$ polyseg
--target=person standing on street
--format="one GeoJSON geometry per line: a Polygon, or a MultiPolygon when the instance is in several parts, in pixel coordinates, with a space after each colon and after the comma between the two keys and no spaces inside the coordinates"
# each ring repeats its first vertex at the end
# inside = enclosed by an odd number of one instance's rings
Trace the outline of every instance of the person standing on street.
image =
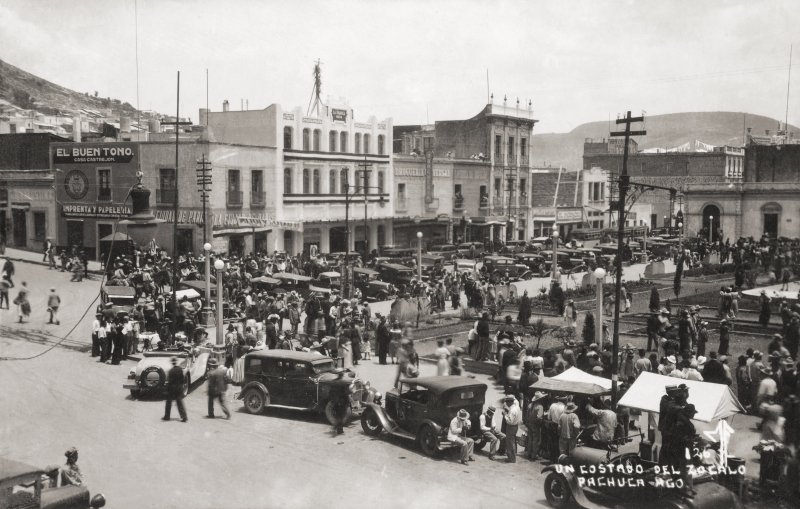
{"type": "Polygon", "coordinates": [[[480,415],[479,420],[480,429],[485,441],[490,444],[489,457],[490,460],[494,461],[498,446],[506,438],[505,434],[497,430],[493,421],[496,410],[494,406],[489,406],[486,411],[486,412],[480,415]]]}
{"type": "Polygon", "coordinates": [[[484,361],[488,359],[489,351],[489,338],[490,334],[489,313],[484,312],[477,324],[476,331],[478,335],[478,346],[475,360],[484,361]]]}
{"type": "Polygon", "coordinates": [[[172,366],[167,375],[167,396],[165,406],[165,413],[162,420],[169,421],[173,399],[175,401],[182,422],[187,422],[187,417],[183,402],[183,388],[185,380],[185,376],[182,368],[177,365],[177,358],[172,356],[171,360],[172,366]]]}
{"type": "Polygon", "coordinates": [[[519,425],[522,423],[522,411],[514,394],[505,396],[505,402],[503,410],[503,417],[506,425],[505,432],[506,438],[504,442],[507,456],[507,463],[516,463],[517,443],[517,433],[519,425]]]}
{"type": "Polygon", "coordinates": [[[58,316],[58,309],[59,309],[61,300],[59,295],[56,292],[56,288],[51,288],[48,297],[47,307],[50,317],[48,324],[54,324],[59,325],[60,323],[58,316]]]}
{"type": "Polygon", "coordinates": [[[11,285],[7,275],[3,274],[2,278],[0,278],[0,309],[3,309],[3,302],[5,302],[5,309],[10,309],[9,290],[11,287],[11,285]]]}
{"type": "Polygon", "coordinates": [[[214,401],[218,400],[227,420],[230,419],[230,413],[226,405],[225,398],[227,389],[226,370],[219,367],[217,359],[213,358],[208,360],[208,365],[210,370],[208,376],[208,418],[215,418],[214,411],[214,401]]]}
{"type": "Polygon", "coordinates": [[[44,243],[43,246],[43,257],[42,262],[46,262],[48,258],[48,254],[50,250],[52,247],[52,242],[50,238],[47,238],[44,243]]]}
{"type": "Polygon", "coordinates": [[[13,278],[15,271],[14,264],[8,257],[5,261],[1,272],[4,276],[9,282],[12,289],[14,287],[13,278]]]}
{"type": "Polygon", "coordinates": [[[18,294],[14,301],[17,306],[18,310],[18,315],[19,323],[23,323],[23,319],[29,317],[31,311],[31,307],[28,298],[29,291],[27,287],[26,282],[23,281],[21,287],[18,292],[18,294]]]}
{"type": "Polygon", "coordinates": [[[574,450],[577,444],[577,438],[581,428],[579,417],[575,413],[577,406],[574,402],[570,402],[566,406],[564,411],[559,418],[558,423],[559,445],[559,453],[562,455],[570,456],[574,450]]]}
{"type": "Polygon", "coordinates": [[[387,355],[392,336],[386,322],[386,317],[376,313],[379,319],[379,324],[376,330],[376,337],[377,351],[380,365],[387,365],[387,355]]]}

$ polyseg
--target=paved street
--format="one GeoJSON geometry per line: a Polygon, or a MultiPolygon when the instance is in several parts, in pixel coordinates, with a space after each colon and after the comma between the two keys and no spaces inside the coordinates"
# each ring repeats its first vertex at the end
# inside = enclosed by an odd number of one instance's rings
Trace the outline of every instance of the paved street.
{"type": "MultiPolygon", "coordinates": [[[[522,460],[517,464],[491,463],[483,453],[466,468],[449,456],[436,460],[422,456],[412,444],[389,438],[372,439],[363,434],[358,421],[349,426],[343,436],[336,436],[320,416],[275,410],[260,416],[245,414],[239,401],[229,402],[234,414],[230,421],[204,419],[206,406],[205,387],[196,387],[186,400],[189,421],[186,425],[177,420],[162,423],[163,400],[131,400],[121,386],[133,364],[132,360],[115,367],[93,361],[85,351],[99,282],[69,283],[69,275],[31,264],[17,263],[17,281],[28,281],[33,309],[30,323],[15,324],[15,311],[0,311],[0,346],[5,357],[28,357],[44,351],[53,339],[46,334],[63,335],[81,321],[67,341],[38,358],[24,361],[7,361],[0,363],[0,382],[5,388],[2,404],[8,410],[0,431],[0,455],[42,466],[63,461],[63,451],[74,445],[80,450],[79,462],[92,492],[104,492],[111,507],[303,507],[322,504],[332,507],[364,507],[379,502],[386,507],[535,507],[544,505],[541,465],[522,460]],[[57,286],[63,301],[61,326],[46,326],[45,297],[50,285],[57,286]],[[91,310],[80,320],[87,307],[91,310]]],[[[383,392],[391,385],[395,372],[393,366],[379,366],[374,359],[361,364],[357,372],[383,392]]],[[[490,385],[487,404],[500,397],[489,379],[478,377],[490,385]]],[[[423,375],[434,373],[433,365],[422,365],[423,375]]]]}

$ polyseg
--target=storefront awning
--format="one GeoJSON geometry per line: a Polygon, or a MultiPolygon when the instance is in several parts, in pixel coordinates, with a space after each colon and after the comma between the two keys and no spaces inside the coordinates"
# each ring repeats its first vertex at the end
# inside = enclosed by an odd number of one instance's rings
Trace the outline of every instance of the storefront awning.
{"type": "Polygon", "coordinates": [[[213,229],[212,234],[215,237],[230,235],[240,235],[257,233],[262,232],[268,232],[273,229],[266,227],[232,227],[228,228],[224,227],[217,229],[218,228],[213,229]]]}

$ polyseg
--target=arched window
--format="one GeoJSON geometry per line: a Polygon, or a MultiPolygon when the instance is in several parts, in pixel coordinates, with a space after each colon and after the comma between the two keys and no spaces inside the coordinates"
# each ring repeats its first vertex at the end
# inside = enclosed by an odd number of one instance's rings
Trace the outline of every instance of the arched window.
{"type": "Polygon", "coordinates": [[[320,194],[320,170],[318,169],[314,169],[313,172],[313,193],[316,194],[320,194]]]}
{"type": "Polygon", "coordinates": [[[309,151],[310,149],[310,131],[308,128],[304,128],[303,131],[302,137],[303,149],[305,151],[309,151]]]}
{"type": "Polygon", "coordinates": [[[342,168],[340,172],[340,184],[341,194],[344,194],[348,192],[349,172],[348,168],[342,168]]]}
{"type": "Polygon", "coordinates": [[[361,194],[363,185],[362,187],[363,172],[360,170],[356,170],[355,173],[354,177],[355,181],[355,193],[357,194],[361,194]]]}
{"type": "Polygon", "coordinates": [[[313,150],[318,152],[322,149],[320,149],[321,141],[321,130],[317,129],[315,129],[313,133],[313,150]]]}
{"type": "Polygon", "coordinates": [[[712,242],[716,241],[719,236],[721,210],[716,205],[710,204],[703,207],[703,221],[702,219],[703,229],[700,235],[704,238],[710,238],[712,242]]]}
{"type": "Polygon", "coordinates": [[[339,151],[344,153],[348,151],[348,134],[345,130],[340,133],[340,140],[339,151]]]}
{"type": "Polygon", "coordinates": [[[363,153],[365,154],[369,154],[370,152],[370,135],[368,134],[364,134],[363,137],[363,153]]]}
{"type": "Polygon", "coordinates": [[[377,183],[378,191],[381,194],[385,193],[384,192],[385,180],[384,173],[383,171],[379,171],[378,174],[378,185],[377,183]]]}
{"type": "Polygon", "coordinates": [[[371,185],[371,172],[367,171],[362,171],[361,175],[364,189],[364,193],[368,194],[369,192],[369,188],[371,185]]]}
{"type": "Polygon", "coordinates": [[[336,181],[336,175],[337,171],[335,170],[330,170],[329,183],[329,194],[336,194],[337,192],[336,181]]]}
{"type": "Polygon", "coordinates": [[[303,171],[302,175],[303,181],[303,193],[305,194],[309,194],[310,192],[310,183],[309,170],[304,168],[303,171]]]}
{"type": "Polygon", "coordinates": [[[287,126],[285,127],[284,128],[284,149],[292,149],[292,136],[293,132],[291,127],[287,126]]]}
{"type": "Polygon", "coordinates": [[[361,153],[361,134],[359,133],[355,133],[354,144],[354,152],[358,154],[359,153],[361,153]]]}
{"type": "Polygon", "coordinates": [[[384,155],[384,151],[385,137],[384,135],[379,135],[378,138],[378,154],[380,155],[384,155]]]}
{"type": "Polygon", "coordinates": [[[284,194],[292,194],[292,177],[293,177],[291,168],[284,168],[284,194]]]}
{"type": "Polygon", "coordinates": [[[330,131],[329,134],[329,152],[336,152],[337,140],[337,134],[339,134],[335,131],[330,131]]]}

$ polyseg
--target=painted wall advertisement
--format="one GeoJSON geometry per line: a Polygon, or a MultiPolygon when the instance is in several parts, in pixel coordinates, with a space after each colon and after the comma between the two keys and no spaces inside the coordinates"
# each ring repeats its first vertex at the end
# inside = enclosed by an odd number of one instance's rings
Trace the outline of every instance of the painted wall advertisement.
{"type": "Polygon", "coordinates": [[[331,109],[331,116],[333,121],[338,122],[347,122],[347,110],[341,109],[331,109]]]}
{"type": "Polygon", "coordinates": [[[79,146],[67,147],[57,147],[53,154],[53,164],[80,164],[103,163],[130,163],[135,154],[135,149],[131,146],[111,146],[93,146],[83,147],[79,146]]]}

